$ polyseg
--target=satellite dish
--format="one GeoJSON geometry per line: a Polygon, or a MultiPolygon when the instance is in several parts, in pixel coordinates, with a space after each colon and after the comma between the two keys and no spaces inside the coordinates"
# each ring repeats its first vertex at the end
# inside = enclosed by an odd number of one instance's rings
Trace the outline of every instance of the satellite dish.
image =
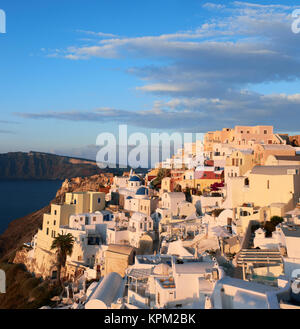
{"type": "Polygon", "coordinates": [[[295,294],[299,294],[300,292],[300,280],[296,280],[292,283],[291,288],[293,293],[295,294]]]}
{"type": "Polygon", "coordinates": [[[292,279],[295,279],[300,278],[300,269],[296,269],[292,271],[292,276],[291,274],[292,279]]]}

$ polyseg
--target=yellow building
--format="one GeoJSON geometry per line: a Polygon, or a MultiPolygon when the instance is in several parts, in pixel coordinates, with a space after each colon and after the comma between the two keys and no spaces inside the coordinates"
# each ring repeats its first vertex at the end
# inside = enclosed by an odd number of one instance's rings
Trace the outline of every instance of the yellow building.
{"type": "Polygon", "coordinates": [[[220,131],[215,131],[207,132],[204,136],[204,151],[210,152],[210,158],[212,158],[214,144],[217,143],[229,143],[229,142],[232,138],[233,129],[228,128],[224,128],[220,131]]]}
{"type": "Polygon", "coordinates": [[[255,144],[285,144],[287,141],[283,140],[279,134],[273,134],[273,126],[235,126],[234,129],[224,128],[220,131],[214,131],[206,133],[204,137],[204,150],[210,152],[210,157],[212,158],[214,146],[215,143],[222,143],[229,144],[237,146],[251,146],[255,144]]]}
{"type": "Polygon", "coordinates": [[[106,275],[112,272],[114,272],[118,273],[123,277],[125,276],[125,272],[128,267],[134,263],[135,252],[133,247],[128,246],[124,245],[115,245],[111,244],[105,252],[105,272],[102,274],[106,275]]]}
{"type": "Polygon", "coordinates": [[[231,155],[227,157],[226,161],[225,172],[224,177],[225,175],[225,182],[227,179],[227,177],[234,177],[243,176],[247,171],[251,170],[254,166],[254,154],[252,150],[235,150],[231,155]]]}
{"type": "Polygon", "coordinates": [[[187,188],[195,188],[194,170],[186,170],[183,174],[180,181],[178,183],[184,191],[187,188]]]}
{"type": "Polygon", "coordinates": [[[105,207],[105,193],[103,192],[75,192],[71,193],[66,193],[65,200],[65,204],[74,204],[76,209],[76,213],[88,213],[103,210],[105,207]]]}
{"type": "Polygon", "coordinates": [[[51,204],[51,212],[48,214],[44,214],[43,221],[42,229],[38,231],[37,238],[36,246],[49,251],[53,240],[57,235],[60,227],[69,225],[69,219],[70,215],[75,214],[91,213],[105,209],[105,193],[101,192],[76,192],[74,193],[66,193],[66,197],[65,204],[51,204]]]}
{"type": "Polygon", "coordinates": [[[196,179],[194,180],[195,184],[195,187],[197,190],[202,192],[209,189],[211,185],[213,185],[215,183],[221,183],[223,182],[223,178],[216,178],[212,179],[206,178],[208,179],[202,178],[204,179],[196,179]]]}
{"type": "Polygon", "coordinates": [[[181,177],[181,180],[176,183],[181,186],[182,190],[184,190],[187,188],[194,188],[202,192],[207,189],[210,188],[211,185],[215,183],[222,183],[223,181],[223,170],[215,171],[213,167],[210,167],[211,170],[204,171],[192,170],[186,170],[181,177]]]}
{"type": "Polygon", "coordinates": [[[270,155],[285,156],[293,156],[297,155],[295,150],[292,146],[288,145],[281,145],[283,144],[277,145],[268,145],[257,144],[254,148],[254,159],[255,163],[261,165],[265,165],[267,160],[270,155]]]}
{"type": "Polygon", "coordinates": [[[269,220],[273,215],[283,216],[286,212],[295,208],[300,196],[300,166],[255,166],[246,177],[237,177],[229,178],[227,182],[227,195],[223,207],[232,209],[237,208],[237,217],[243,219],[246,227],[246,223],[251,219],[261,221],[269,220]]]}
{"type": "Polygon", "coordinates": [[[161,194],[165,192],[172,192],[171,178],[170,177],[166,177],[162,179],[161,183],[161,187],[160,192],[161,194]]]}
{"type": "Polygon", "coordinates": [[[65,204],[61,205],[55,204],[51,204],[51,210],[49,214],[44,214],[43,218],[43,222],[42,229],[38,231],[36,244],[40,249],[50,250],[53,239],[58,235],[59,230],[60,226],[67,226],[69,221],[69,216],[75,213],[76,209],[75,204],[65,204]]]}
{"type": "Polygon", "coordinates": [[[278,165],[300,165],[300,155],[291,156],[273,155],[269,155],[265,163],[265,165],[269,166],[278,165]]]}

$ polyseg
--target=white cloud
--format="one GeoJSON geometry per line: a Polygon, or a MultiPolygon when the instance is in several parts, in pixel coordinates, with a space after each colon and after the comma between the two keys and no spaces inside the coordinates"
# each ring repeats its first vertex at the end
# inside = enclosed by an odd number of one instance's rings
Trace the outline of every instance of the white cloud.
{"type": "Polygon", "coordinates": [[[249,92],[249,85],[288,81],[300,81],[300,36],[292,33],[291,28],[293,6],[265,4],[255,4],[237,1],[225,6],[214,3],[207,3],[202,6],[207,9],[220,9],[213,18],[190,30],[158,35],[135,37],[122,37],[108,33],[87,31],[83,33],[100,37],[90,46],[76,46],[57,51],[57,56],[62,56],[67,59],[112,58],[140,58],[149,60],[149,66],[130,67],[127,72],[139,78],[146,84],[136,87],[138,91],[171,97],[168,101],[161,100],[154,103],[153,108],[147,111],[130,111],[113,109],[90,112],[47,113],[45,117],[33,113],[26,117],[34,118],[53,117],[64,120],[115,120],[138,126],[163,128],[168,127],[205,131],[209,125],[210,129],[221,128],[227,123],[254,124],[275,124],[279,128],[292,127],[296,128],[300,118],[299,95],[284,95],[280,94],[266,95],[249,92]]]}

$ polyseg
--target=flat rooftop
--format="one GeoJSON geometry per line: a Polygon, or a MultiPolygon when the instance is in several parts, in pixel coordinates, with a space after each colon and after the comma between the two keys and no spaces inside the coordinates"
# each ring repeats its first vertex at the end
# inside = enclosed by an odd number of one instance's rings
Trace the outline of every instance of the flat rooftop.
{"type": "Polygon", "coordinates": [[[270,175],[287,175],[289,171],[293,170],[298,170],[299,173],[300,171],[300,165],[292,165],[288,166],[256,166],[251,170],[251,174],[270,175]]]}
{"type": "Polygon", "coordinates": [[[300,226],[292,225],[290,226],[282,226],[281,228],[285,236],[290,237],[300,237],[300,226]]]}

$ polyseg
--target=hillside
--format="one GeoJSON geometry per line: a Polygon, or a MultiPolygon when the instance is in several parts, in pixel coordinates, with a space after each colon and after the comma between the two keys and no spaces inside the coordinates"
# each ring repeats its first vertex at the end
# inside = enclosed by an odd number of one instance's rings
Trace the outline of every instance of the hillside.
{"type": "Polygon", "coordinates": [[[51,154],[38,152],[31,152],[27,153],[21,152],[9,152],[11,153],[0,154],[0,179],[11,180],[62,180],[67,178],[89,176],[101,173],[106,170],[100,169],[94,161],[51,154]]]}

